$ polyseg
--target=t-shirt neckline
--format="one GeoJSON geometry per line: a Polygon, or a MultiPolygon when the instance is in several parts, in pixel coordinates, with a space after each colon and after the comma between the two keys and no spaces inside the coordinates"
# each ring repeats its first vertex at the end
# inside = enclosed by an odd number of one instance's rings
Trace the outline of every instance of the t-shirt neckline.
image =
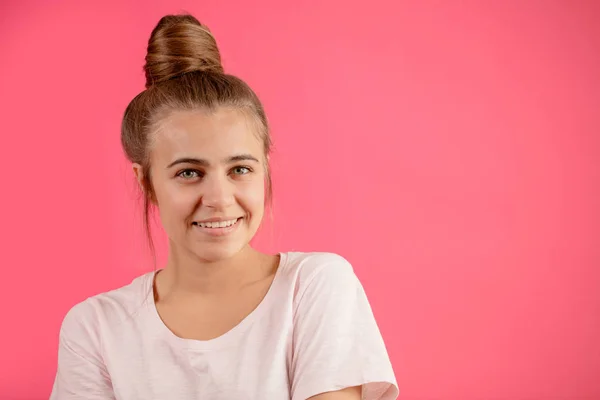
{"type": "Polygon", "coordinates": [[[154,278],[157,271],[147,274],[147,279],[144,286],[149,297],[145,303],[149,306],[150,316],[153,326],[166,340],[183,349],[202,351],[209,351],[234,346],[239,343],[236,339],[255,321],[259,319],[268,309],[270,304],[274,301],[273,297],[276,296],[277,288],[281,279],[282,271],[285,267],[287,262],[287,253],[279,252],[280,260],[272,282],[265,296],[255,309],[248,314],[242,321],[225,333],[215,338],[207,340],[202,340],[183,338],[178,336],[167,327],[158,313],[154,299],[154,292],[153,288],[154,278]]]}

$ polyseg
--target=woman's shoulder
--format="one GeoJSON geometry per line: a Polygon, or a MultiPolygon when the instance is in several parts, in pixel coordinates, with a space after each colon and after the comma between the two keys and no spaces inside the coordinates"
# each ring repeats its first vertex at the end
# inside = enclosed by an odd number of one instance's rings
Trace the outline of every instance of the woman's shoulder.
{"type": "Polygon", "coordinates": [[[140,310],[151,289],[149,281],[152,277],[153,273],[147,273],[133,279],[130,283],[120,287],[88,297],[84,300],[77,303],[70,308],[64,317],[61,327],[61,333],[70,336],[85,332],[89,333],[100,328],[101,325],[108,324],[114,326],[126,318],[134,316],[136,312],[140,310]]]}
{"type": "Polygon", "coordinates": [[[292,363],[292,388],[293,398],[307,399],[320,393],[353,386],[362,385],[364,398],[373,399],[395,399],[398,393],[397,384],[385,345],[366,294],[349,261],[338,254],[330,253],[297,253],[290,256],[290,265],[296,266],[300,284],[294,294],[292,363]]]}
{"type": "Polygon", "coordinates": [[[346,258],[339,254],[331,252],[290,252],[285,253],[287,257],[286,264],[287,268],[304,277],[309,277],[322,271],[328,270],[331,271],[353,271],[353,268],[351,264],[346,258]]]}
{"type": "Polygon", "coordinates": [[[301,294],[308,288],[312,286],[335,286],[349,282],[353,284],[358,283],[352,264],[343,256],[339,254],[331,252],[286,252],[285,268],[288,275],[292,277],[297,295],[301,294]]]}

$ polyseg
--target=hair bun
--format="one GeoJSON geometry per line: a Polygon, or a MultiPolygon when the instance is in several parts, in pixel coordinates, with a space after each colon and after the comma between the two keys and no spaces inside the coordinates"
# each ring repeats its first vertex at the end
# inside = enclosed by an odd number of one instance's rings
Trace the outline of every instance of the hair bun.
{"type": "Polygon", "coordinates": [[[147,48],[146,63],[144,67],[146,79],[146,88],[158,83],[166,81],[189,72],[198,71],[204,71],[218,73],[223,73],[219,49],[213,36],[207,27],[203,25],[192,15],[165,15],[158,23],[151,33],[147,48]]]}

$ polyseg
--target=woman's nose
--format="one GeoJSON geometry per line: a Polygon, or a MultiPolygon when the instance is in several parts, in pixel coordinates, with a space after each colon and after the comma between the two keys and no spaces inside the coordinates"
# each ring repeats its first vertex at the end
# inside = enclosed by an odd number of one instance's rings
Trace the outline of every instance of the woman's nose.
{"type": "Polygon", "coordinates": [[[202,190],[202,203],[208,207],[222,209],[227,207],[234,203],[234,185],[225,177],[213,176],[211,177],[206,177],[204,183],[202,190]]]}

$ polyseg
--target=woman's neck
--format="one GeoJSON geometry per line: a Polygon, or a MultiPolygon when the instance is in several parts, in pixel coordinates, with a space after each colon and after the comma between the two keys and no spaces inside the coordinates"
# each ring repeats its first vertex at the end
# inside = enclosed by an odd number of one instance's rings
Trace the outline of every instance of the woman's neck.
{"type": "Polygon", "coordinates": [[[253,249],[249,245],[233,257],[216,261],[208,261],[200,259],[196,256],[185,252],[171,245],[169,251],[169,256],[165,268],[156,276],[156,289],[159,299],[175,296],[177,297],[218,296],[238,290],[245,285],[259,279],[263,278],[269,267],[264,263],[268,256],[253,249]]]}

